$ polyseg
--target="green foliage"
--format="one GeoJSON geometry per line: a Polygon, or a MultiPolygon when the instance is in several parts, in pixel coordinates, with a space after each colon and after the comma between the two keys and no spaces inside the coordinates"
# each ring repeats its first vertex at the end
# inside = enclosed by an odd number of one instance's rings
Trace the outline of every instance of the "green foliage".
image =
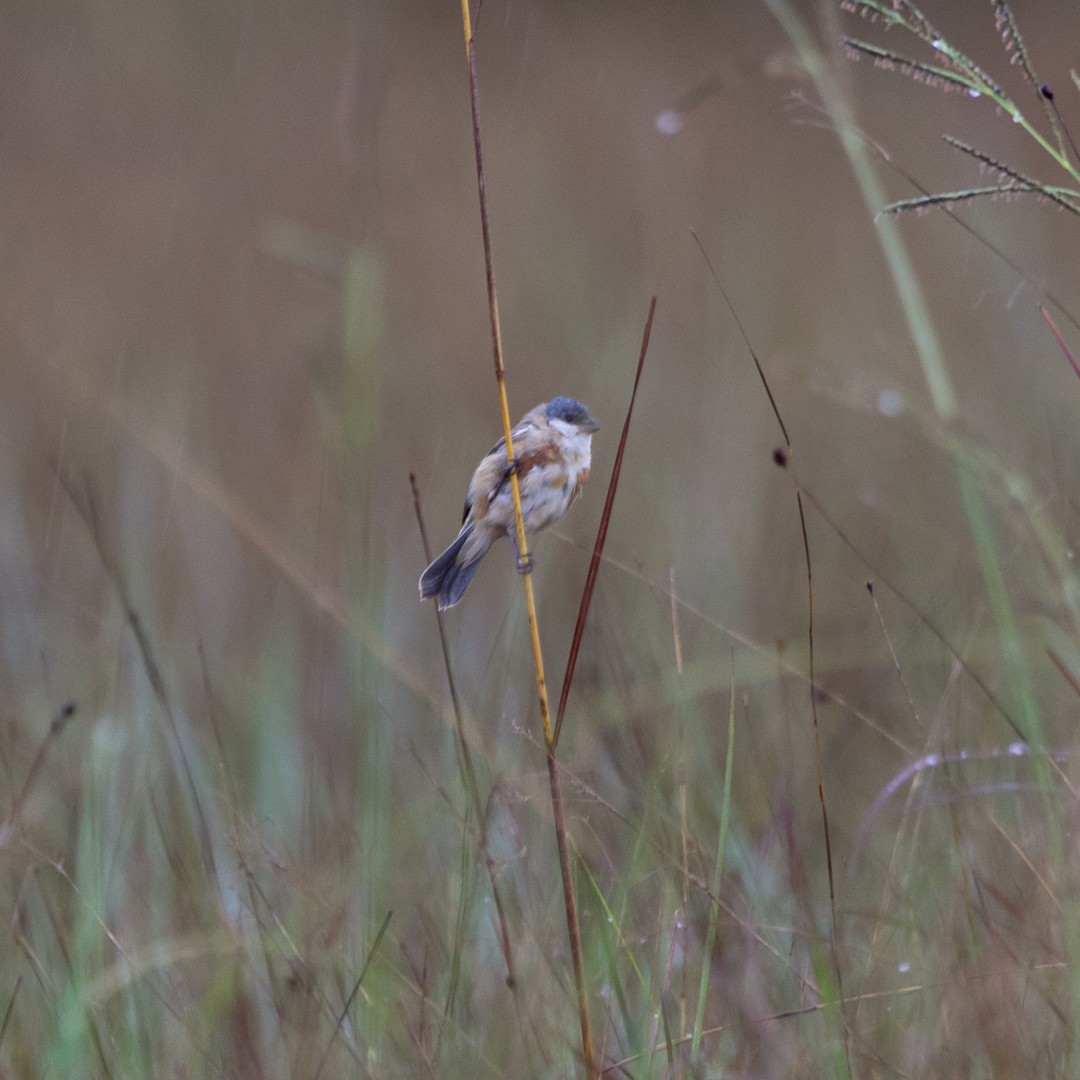
{"type": "MultiPolygon", "coordinates": [[[[846,38],[845,45],[851,57],[869,56],[880,69],[896,70],[927,86],[946,91],[960,91],[974,98],[987,100],[1030,136],[1058,168],[1065,172],[1074,184],[1080,184],[1080,163],[1059,116],[1053,91],[1038,78],[1010,6],[997,0],[992,4],[1006,59],[1019,68],[1028,89],[1039,102],[1050,136],[1044,135],[1006,91],[986,71],[944,37],[917,6],[907,0],[890,5],[871,0],[842,0],[841,6],[848,11],[911,34],[929,46],[938,62],[928,63],[858,38],[846,38]]],[[[1074,214],[1080,214],[1080,190],[1041,181],[956,138],[946,135],[945,142],[978,162],[981,170],[997,177],[993,185],[923,195],[891,202],[882,211],[892,213],[907,210],[925,210],[935,206],[951,206],[987,197],[1000,198],[1032,194],[1074,214]]]]}

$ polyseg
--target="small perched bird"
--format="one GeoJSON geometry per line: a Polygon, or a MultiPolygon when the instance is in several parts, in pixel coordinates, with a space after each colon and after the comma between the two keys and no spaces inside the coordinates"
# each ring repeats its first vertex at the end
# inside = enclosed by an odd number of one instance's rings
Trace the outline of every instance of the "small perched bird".
{"type": "MultiPolygon", "coordinates": [[[[592,435],[600,427],[583,403],[568,397],[558,397],[529,411],[512,431],[512,440],[518,475],[525,532],[536,532],[561,518],[580,492],[590,472],[592,435]]],[[[469,484],[461,530],[453,543],[426,568],[419,581],[421,599],[438,596],[438,610],[444,610],[458,603],[487,552],[498,538],[506,534],[518,555],[519,569],[524,570],[517,547],[516,525],[510,479],[511,471],[504,439],[500,439],[479,464],[469,484]]]]}

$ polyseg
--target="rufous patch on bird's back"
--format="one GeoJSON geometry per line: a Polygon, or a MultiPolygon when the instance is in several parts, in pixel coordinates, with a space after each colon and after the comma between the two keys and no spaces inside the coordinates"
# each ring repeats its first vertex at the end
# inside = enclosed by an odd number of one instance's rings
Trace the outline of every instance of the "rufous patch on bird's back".
{"type": "Polygon", "coordinates": [[[517,456],[519,479],[523,477],[536,466],[558,463],[560,456],[559,451],[557,447],[550,443],[535,450],[517,456]]]}

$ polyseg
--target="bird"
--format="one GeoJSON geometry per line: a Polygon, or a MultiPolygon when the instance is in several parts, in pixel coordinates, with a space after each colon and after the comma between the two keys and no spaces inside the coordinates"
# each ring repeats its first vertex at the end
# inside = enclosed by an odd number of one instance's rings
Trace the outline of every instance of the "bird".
{"type": "MultiPolygon", "coordinates": [[[[590,472],[592,435],[600,428],[588,408],[576,399],[559,396],[528,411],[511,432],[525,531],[532,534],[560,519],[580,494],[590,472]]],[[[513,546],[521,573],[532,569],[531,560],[522,561],[517,542],[516,525],[510,479],[512,468],[506,452],[505,438],[500,438],[474,471],[465,502],[462,525],[457,537],[424,571],[419,580],[420,600],[436,597],[439,612],[458,604],[487,552],[500,537],[507,536],[513,546]]]]}

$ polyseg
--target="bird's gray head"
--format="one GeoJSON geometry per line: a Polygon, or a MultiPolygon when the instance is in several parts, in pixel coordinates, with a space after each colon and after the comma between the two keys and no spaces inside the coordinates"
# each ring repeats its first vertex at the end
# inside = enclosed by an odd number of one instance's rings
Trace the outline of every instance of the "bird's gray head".
{"type": "Polygon", "coordinates": [[[547,416],[549,421],[558,420],[571,424],[586,432],[594,432],[599,429],[599,425],[585,405],[573,398],[559,396],[551,400],[547,405],[547,416]]]}

